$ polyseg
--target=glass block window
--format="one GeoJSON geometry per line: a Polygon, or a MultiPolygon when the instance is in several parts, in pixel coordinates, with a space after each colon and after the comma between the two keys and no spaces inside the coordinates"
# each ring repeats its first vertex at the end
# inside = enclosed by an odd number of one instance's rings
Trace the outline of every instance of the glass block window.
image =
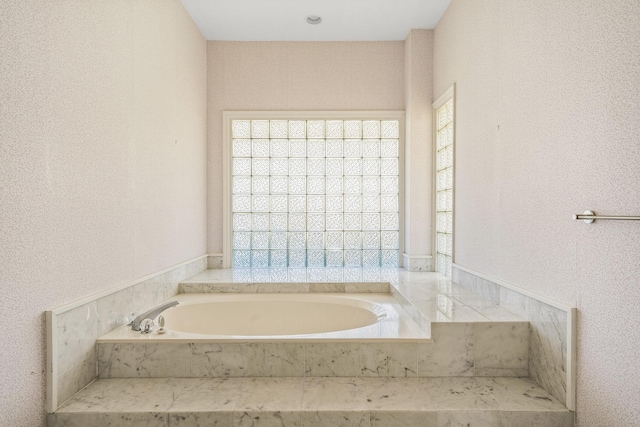
{"type": "Polygon", "coordinates": [[[397,267],[399,255],[399,120],[232,120],[232,187],[233,267],[238,268],[296,267],[397,267]]]}
{"type": "Polygon", "coordinates": [[[437,122],[436,143],[436,265],[436,271],[442,273],[451,278],[452,266],[453,244],[453,128],[453,100],[452,98],[436,111],[437,122]]]}

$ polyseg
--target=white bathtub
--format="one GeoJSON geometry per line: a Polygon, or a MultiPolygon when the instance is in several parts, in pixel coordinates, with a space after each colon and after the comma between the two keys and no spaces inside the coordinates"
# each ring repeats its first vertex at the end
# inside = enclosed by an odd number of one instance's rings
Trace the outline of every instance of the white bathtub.
{"type": "Polygon", "coordinates": [[[165,328],[172,331],[209,335],[259,336],[306,335],[347,330],[365,327],[379,322],[387,316],[387,312],[382,305],[369,301],[330,295],[288,294],[239,294],[241,295],[205,296],[191,301],[187,301],[174,308],[164,312],[165,328]]]}
{"type": "Polygon", "coordinates": [[[122,326],[99,338],[99,342],[173,341],[178,342],[221,341],[238,341],[343,340],[418,339],[428,340],[429,336],[404,312],[397,301],[390,294],[312,293],[299,293],[295,294],[275,293],[235,294],[225,293],[185,293],[169,299],[179,301],[179,305],[164,312],[166,334],[143,334],[133,331],[128,326],[122,326]]]}

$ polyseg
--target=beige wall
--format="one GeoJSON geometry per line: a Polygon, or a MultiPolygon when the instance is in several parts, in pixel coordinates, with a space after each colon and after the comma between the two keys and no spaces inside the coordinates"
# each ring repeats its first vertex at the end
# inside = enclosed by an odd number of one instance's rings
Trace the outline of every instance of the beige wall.
{"type": "Polygon", "coordinates": [[[599,222],[589,225],[572,220],[572,214],[590,209],[603,214],[640,214],[640,99],[640,3],[626,0],[594,1],[454,0],[434,31],[434,98],[456,82],[456,196],[455,263],[579,308],[577,416],[579,426],[640,426],[640,366],[638,362],[640,333],[640,224],[636,222],[599,222]]]}
{"type": "Polygon", "coordinates": [[[433,173],[432,166],[433,149],[432,142],[432,78],[433,64],[432,60],[433,40],[434,30],[412,29],[405,41],[405,99],[406,121],[405,162],[405,253],[410,256],[429,256],[432,251],[432,177],[433,173]]]}
{"type": "Polygon", "coordinates": [[[208,250],[212,253],[222,252],[222,111],[230,110],[404,110],[404,42],[230,42],[208,41],[208,181],[207,189],[208,199],[208,250]]]}
{"type": "Polygon", "coordinates": [[[0,246],[0,288],[3,294],[0,315],[0,426],[44,426],[45,361],[44,312],[46,310],[205,254],[206,42],[178,0],[62,1],[0,1],[0,246]]]}

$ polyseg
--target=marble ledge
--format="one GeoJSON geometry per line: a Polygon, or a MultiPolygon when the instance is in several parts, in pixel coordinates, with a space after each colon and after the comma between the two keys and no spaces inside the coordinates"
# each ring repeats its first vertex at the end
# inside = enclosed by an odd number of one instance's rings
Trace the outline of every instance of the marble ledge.
{"type": "Polygon", "coordinates": [[[180,293],[389,293],[390,285],[388,282],[282,282],[257,283],[235,283],[231,282],[227,283],[221,282],[217,283],[203,282],[181,282],[179,290],[180,293]]]}

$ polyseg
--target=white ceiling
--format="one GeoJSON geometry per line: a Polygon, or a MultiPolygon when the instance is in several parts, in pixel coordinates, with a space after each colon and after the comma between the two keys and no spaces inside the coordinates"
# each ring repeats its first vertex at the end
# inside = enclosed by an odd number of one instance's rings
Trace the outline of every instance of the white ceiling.
{"type": "Polygon", "coordinates": [[[411,28],[430,29],[435,27],[451,0],[181,0],[185,7],[207,40],[260,41],[367,41],[404,40],[411,28]],[[309,25],[304,18],[310,15],[322,16],[323,22],[318,25],[309,25]]]}

